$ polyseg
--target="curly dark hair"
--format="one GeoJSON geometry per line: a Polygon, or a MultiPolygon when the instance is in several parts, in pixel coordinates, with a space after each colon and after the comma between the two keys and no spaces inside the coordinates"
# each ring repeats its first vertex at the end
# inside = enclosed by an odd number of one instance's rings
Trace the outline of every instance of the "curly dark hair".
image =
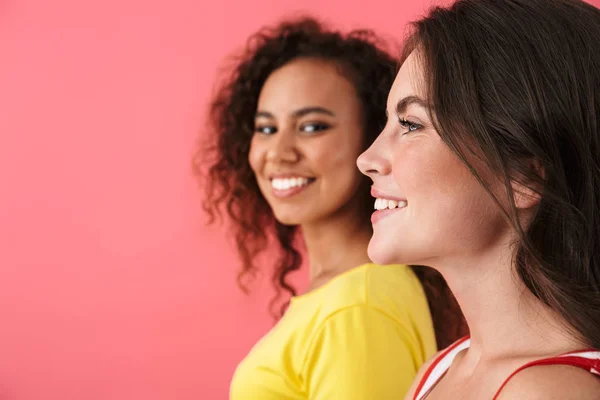
{"type": "MultiPolygon", "coordinates": [[[[385,125],[387,95],[397,72],[397,60],[388,53],[390,46],[369,30],[358,30],[345,34],[327,29],[318,21],[308,16],[295,20],[285,21],[274,27],[263,28],[249,38],[245,51],[240,56],[232,58],[233,66],[224,70],[228,74],[218,87],[209,110],[210,134],[203,136],[209,140],[207,148],[199,147],[194,159],[194,167],[207,194],[203,206],[212,223],[225,210],[232,222],[231,227],[242,263],[242,269],[237,277],[240,287],[247,292],[248,287],[246,278],[252,277],[257,270],[257,259],[272,241],[276,241],[279,253],[272,278],[276,293],[270,308],[275,317],[280,317],[287,303],[278,310],[277,305],[284,290],[293,296],[296,292],[286,279],[288,274],[301,267],[302,258],[297,246],[297,227],[278,222],[261,192],[247,158],[254,129],[254,119],[260,92],[269,75],[290,61],[301,58],[311,58],[334,63],[355,87],[364,112],[365,149],[373,142],[385,125]],[[207,176],[202,172],[207,162],[209,156],[207,176]]],[[[430,304],[439,346],[444,347],[465,332],[459,308],[441,275],[425,267],[413,267],[422,282],[430,304]]],[[[365,176],[359,191],[362,203],[360,218],[368,220],[372,212],[372,199],[369,192],[370,180],[365,176]]]]}

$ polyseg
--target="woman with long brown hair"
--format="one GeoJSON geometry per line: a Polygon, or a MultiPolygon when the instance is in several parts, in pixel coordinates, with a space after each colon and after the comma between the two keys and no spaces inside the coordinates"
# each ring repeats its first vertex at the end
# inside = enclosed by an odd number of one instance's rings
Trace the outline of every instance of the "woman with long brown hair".
{"type": "Polygon", "coordinates": [[[400,201],[404,207],[374,213],[374,234],[367,252],[378,263],[402,262],[429,265],[442,273],[460,304],[471,333],[437,356],[423,371],[407,398],[412,400],[467,399],[599,399],[600,390],[600,336],[600,10],[586,3],[574,0],[460,0],[448,7],[437,8],[414,24],[414,30],[405,47],[401,67],[388,97],[388,124],[374,143],[358,160],[359,168],[373,179],[375,202],[400,201]]]}

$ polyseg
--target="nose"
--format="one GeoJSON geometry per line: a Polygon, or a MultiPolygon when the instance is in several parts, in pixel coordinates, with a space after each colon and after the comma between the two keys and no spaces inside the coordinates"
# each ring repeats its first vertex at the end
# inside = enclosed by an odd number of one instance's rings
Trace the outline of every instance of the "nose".
{"type": "Polygon", "coordinates": [[[273,136],[266,154],[267,161],[274,162],[294,163],[298,161],[300,157],[300,155],[296,146],[295,140],[293,132],[281,131],[273,136]]]}
{"type": "Polygon", "coordinates": [[[358,157],[357,162],[357,166],[362,173],[373,179],[375,176],[391,174],[391,165],[387,156],[386,146],[382,146],[381,139],[381,135],[371,146],[358,157]]]}

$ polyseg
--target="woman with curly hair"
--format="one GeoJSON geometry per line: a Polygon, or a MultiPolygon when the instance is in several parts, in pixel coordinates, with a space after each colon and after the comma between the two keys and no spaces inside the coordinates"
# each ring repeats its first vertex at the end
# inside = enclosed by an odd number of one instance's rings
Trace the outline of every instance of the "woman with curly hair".
{"type": "MultiPolygon", "coordinates": [[[[371,263],[367,255],[367,246],[372,233],[370,215],[373,205],[368,182],[356,168],[356,157],[372,143],[385,122],[385,101],[396,71],[396,60],[382,49],[382,43],[370,31],[357,31],[346,35],[326,29],[312,18],[282,23],[273,29],[263,29],[250,38],[247,49],[217,92],[210,111],[212,125],[209,175],[201,181],[207,188],[206,210],[214,217],[224,209],[233,222],[232,229],[243,264],[242,278],[256,271],[259,256],[263,250],[279,250],[273,275],[276,288],[290,293],[292,298],[281,320],[253,349],[237,369],[231,387],[231,399],[377,399],[396,398],[407,391],[419,367],[437,349],[432,319],[447,331],[438,330],[438,341],[442,346],[457,338],[462,326],[460,316],[443,280],[434,273],[401,265],[378,266],[371,263]],[[286,279],[287,275],[301,266],[300,242],[305,245],[310,269],[310,285],[307,293],[299,295],[286,279]],[[431,314],[426,293],[430,294],[431,314]]],[[[202,168],[207,153],[199,150],[196,167],[202,168]]],[[[392,209],[399,205],[389,201],[387,208],[392,209]]]]}

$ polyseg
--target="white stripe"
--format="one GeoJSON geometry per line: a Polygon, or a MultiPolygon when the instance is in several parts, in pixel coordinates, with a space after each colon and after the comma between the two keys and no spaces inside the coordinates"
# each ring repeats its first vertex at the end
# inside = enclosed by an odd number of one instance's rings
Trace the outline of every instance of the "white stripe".
{"type": "Polygon", "coordinates": [[[594,360],[600,360],[600,351],[590,351],[586,352],[578,352],[567,354],[565,354],[558,357],[579,357],[594,360]]]}
{"type": "MultiPolygon", "coordinates": [[[[416,398],[417,400],[421,400],[423,397],[431,388],[451,366],[457,354],[470,346],[470,339],[469,339],[459,345],[447,354],[446,354],[444,358],[440,360],[436,366],[431,372],[416,398]]],[[[556,358],[563,357],[578,357],[593,360],[600,360],[600,351],[587,351],[585,352],[576,352],[559,356],[556,358]]],[[[600,371],[593,368],[589,371],[594,374],[600,375],[600,371]]]]}
{"type": "Polygon", "coordinates": [[[470,346],[470,339],[468,339],[453,349],[440,360],[431,372],[416,398],[417,400],[421,400],[423,397],[431,388],[451,366],[457,354],[470,346]]]}

